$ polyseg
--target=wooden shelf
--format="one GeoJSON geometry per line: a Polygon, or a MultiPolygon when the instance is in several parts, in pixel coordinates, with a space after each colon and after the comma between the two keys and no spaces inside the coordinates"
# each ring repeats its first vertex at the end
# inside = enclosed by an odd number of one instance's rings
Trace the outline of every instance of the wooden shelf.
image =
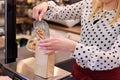
{"type": "Polygon", "coordinates": [[[65,26],[53,23],[50,23],[48,22],[50,28],[63,31],[72,33],[79,34],[80,34],[80,26],[78,25],[75,26],[70,28],[66,27],[65,26]]]}
{"type": "MultiPolygon", "coordinates": [[[[69,28],[59,24],[57,24],[53,22],[48,22],[50,28],[63,31],[69,32],[77,34],[80,34],[80,27],[81,29],[80,25],[77,25],[73,27],[69,28]]],[[[25,17],[27,18],[18,18],[16,19],[16,23],[24,23],[33,24],[33,21],[35,21],[31,18],[25,17]]]]}

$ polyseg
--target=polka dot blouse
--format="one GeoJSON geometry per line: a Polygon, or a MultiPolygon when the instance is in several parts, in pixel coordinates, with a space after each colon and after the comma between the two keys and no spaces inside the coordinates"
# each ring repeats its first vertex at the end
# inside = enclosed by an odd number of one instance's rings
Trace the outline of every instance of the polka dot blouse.
{"type": "Polygon", "coordinates": [[[92,8],[92,0],[84,0],[77,3],[63,7],[57,6],[53,1],[49,1],[48,3],[49,5],[49,9],[45,15],[44,18],[48,19],[59,19],[63,20],[68,19],[80,19],[81,21],[81,27],[80,42],[77,44],[73,54],[72,55],[76,60],[77,64],[83,68],[88,68],[92,70],[110,70],[114,68],[120,67],[120,20],[117,20],[117,21],[114,25],[110,24],[109,23],[114,16],[114,14],[117,12],[114,10],[108,10],[110,11],[103,9],[103,10],[96,13],[92,18],[88,19],[90,12],[91,14],[92,8]],[[106,13],[102,19],[99,18],[106,13]],[[95,20],[99,19],[101,20],[97,21],[95,20]]]}

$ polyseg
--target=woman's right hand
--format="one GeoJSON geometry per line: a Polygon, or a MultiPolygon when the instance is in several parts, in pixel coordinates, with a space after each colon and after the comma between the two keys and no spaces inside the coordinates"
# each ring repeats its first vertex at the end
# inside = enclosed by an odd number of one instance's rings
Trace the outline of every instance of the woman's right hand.
{"type": "Polygon", "coordinates": [[[0,80],[12,80],[10,77],[6,76],[0,76],[0,80]]]}
{"type": "Polygon", "coordinates": [[[33,18],[37,20],[41,21],[41,20],[46,12],[48,8],[48,3],[46,2],[42,2],[42,3],[38,5],[33,8],[33,18]]]}

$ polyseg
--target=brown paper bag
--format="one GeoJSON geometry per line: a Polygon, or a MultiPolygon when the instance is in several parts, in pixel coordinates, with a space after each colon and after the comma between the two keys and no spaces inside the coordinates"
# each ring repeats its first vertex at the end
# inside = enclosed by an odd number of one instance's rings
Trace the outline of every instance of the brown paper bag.
{"type": "Polygon", "coordinates": [[[39,48],[36,49],[35,58],[35,65],[34,72],[35,74],[44,78],[53,77],[54,75],[54,68],[55,58],[55,54],[46,55],[42,53],[44,53],[44,50],[40,50],[39,48]]]}

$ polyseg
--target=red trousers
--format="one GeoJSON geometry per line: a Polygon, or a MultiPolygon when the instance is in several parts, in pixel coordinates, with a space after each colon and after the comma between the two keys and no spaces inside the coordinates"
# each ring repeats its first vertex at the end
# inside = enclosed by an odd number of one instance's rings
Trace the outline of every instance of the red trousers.
{"type": "Polygon", "coordinates": [[[72,73],[76,80],[120,80],[120,67],[118,68],[112,69],[114,70],[100,71],[92,71],[89,69],[84,69],[79,66],[78,66],[76,62],[74,62],[73,67],[73,72],[72,73]]]}

